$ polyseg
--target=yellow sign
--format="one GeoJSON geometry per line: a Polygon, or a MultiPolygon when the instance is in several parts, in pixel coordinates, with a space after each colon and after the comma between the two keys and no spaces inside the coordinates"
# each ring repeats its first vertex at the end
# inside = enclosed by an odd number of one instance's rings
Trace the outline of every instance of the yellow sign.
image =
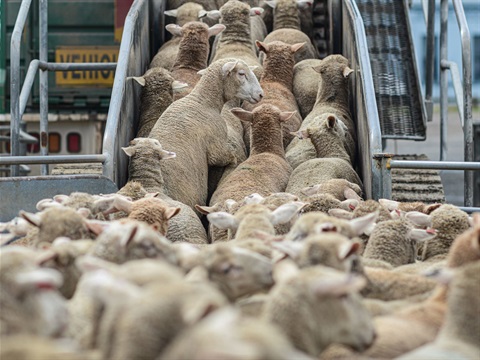
{"type": "MultiPolygon", "coordinates": [[[[55,62],[65,63],[117,62],[119,48],[115,46],[77,46],[73,47],[57,47],[55,53],[55,62]]],[[[74,71],[68,71],[56,72],[56,84],[60,86],[100,86],[98,87],[112,86],[114,78],[114,70],[76,70],[74,71]]]]}

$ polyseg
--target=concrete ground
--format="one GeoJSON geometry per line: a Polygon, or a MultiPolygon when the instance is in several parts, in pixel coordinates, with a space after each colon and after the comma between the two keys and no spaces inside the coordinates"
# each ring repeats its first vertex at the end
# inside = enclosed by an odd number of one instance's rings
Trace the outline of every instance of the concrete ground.
{"type": "MultiPolygon", "coordinates": [[[[427,139],[423,141],[397,140],[388,140],[385,152],[390,152],[396,154],[426,154],[431,160],[438,161],[440,156],[440,117],[439,108],[437,105],[434,110],[434,114],[432,122],[427,122],[427,139]]],[[[447,125],[447,158],[443,160],[452,161],[464,161],[464,150],[463,131],[458,113],[452,109],[449,113],[447,125]]],[[[446,202],[459,206],[464,206],[464,171],[440,171],[440,174],[444,188],[446,202]]],[[[473,118],[474,122],[480,122],[480,109],[476,108],[473,113],[473,118]]],[[[480,204],[475,205],[480,207],[480,204]]]]}

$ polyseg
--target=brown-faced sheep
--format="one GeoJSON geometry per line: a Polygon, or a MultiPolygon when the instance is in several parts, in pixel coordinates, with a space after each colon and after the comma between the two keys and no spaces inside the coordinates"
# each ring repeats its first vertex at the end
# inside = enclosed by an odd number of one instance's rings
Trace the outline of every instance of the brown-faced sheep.
{"type": "Polygon", "coordinates": [[[174,79],[188,85],[186,89],[180,93],[174,94],[174,101],[175,101],[189,94],[201,77],[199,71],[205,69],[208,65],[209,43],[209,37],[217,35],[225,29],[225,25],[217,24],[209,28],[207,25],[197,21],[189,22],[182,26],[174,25],[169,29],[173,34],[181,38],[179,45],[178,53],[172,68],[172,75],[174,79]]]}
{"type": "MultiPolygon", "coordinates": [[[[262,104],[270,104],[275,106],[282,111],[289,111],[296,112],[288,122],[283,125],[283,145],[285,149],[294,137],[291,132],[298,130],[302,121],[296,101],[292,91],[293,72],[294,60],[294,54],[305,45],[302,43],[291,45],[278,41],[267,44],[257,41],[256,44],[260,51],[266,54],[266,58],[264,62],[264,71],[260,80],[260,84],[265,93],[262,104]]],[[[250,127],[248,123],[244,123],[245,133],[246,138],[244,143],[249,144],[250,127]]],[[[250,110],[256,107],[247,104],[244,108],[250,110]]]]}
{"type": "Polygon", "coordinates": [[[174,93],[185,89],[188,85],[175,80],[170,72],[164,68],[156,67],[148,70],[142,77],[133,77],[142,87],[142,91],[140,103],[140,117],[138,126],[137,137],[143,137],[148,136],[156,121],[173,101],[174,93]]]}

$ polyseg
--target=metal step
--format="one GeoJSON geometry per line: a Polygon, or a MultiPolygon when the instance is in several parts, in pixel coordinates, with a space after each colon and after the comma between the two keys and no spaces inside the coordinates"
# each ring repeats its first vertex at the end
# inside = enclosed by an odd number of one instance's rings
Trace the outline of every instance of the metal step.
{"type": "MultiPolygon", "coordinates": [[[[441,180],[439,170],[394,169],[391,170],[392,184],[392,199],[397,201],[410,202],[421,201],[427,203],[445,203],[445,196],[442,182],[441,180]]],[[[426,161],[430,160],[426,155],[422,154],[423,155],[396,155],[392,158],[395,160],[419,160],[426,161]]]]}
{"type": "Polygon", "coordinates": [[[410,29],[408,9],[405,0],[357,0],[356,2],[364,23],[368,46],[382,134],[382,139],[395,139],[426,140],[426,118],[423,100],[418,79],[418,74],[410,29]]]}

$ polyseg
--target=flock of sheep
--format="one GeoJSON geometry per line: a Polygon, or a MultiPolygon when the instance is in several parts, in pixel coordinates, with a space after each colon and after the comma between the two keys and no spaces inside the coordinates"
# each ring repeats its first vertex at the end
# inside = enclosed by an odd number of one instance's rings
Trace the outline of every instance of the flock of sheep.
{"type": "Polygon", "coordinates": [[[131,78],[143,87],[137,137],[123,150],[130,159],[128,183],[117,193],[100,195],[73,193],[39,201],[36,213],[20,212],[19,217],[0,225],[0,356],[1,360],[138,359],[232,359],[480,359],[480,214],[471,216],[449,204],[400,203],[392,200],[363,200],[362,182],[355,170],[356,135],[349,104],[348,79],[352,71],[343,55],[331,55],[320,61],[312,44],[312,0],[287,0],[257,1],[195,1],[169,0],[165,15],[175,17],[177,23],[165,26],[174,37],[163,45],[143,76],[131,78]]]}

